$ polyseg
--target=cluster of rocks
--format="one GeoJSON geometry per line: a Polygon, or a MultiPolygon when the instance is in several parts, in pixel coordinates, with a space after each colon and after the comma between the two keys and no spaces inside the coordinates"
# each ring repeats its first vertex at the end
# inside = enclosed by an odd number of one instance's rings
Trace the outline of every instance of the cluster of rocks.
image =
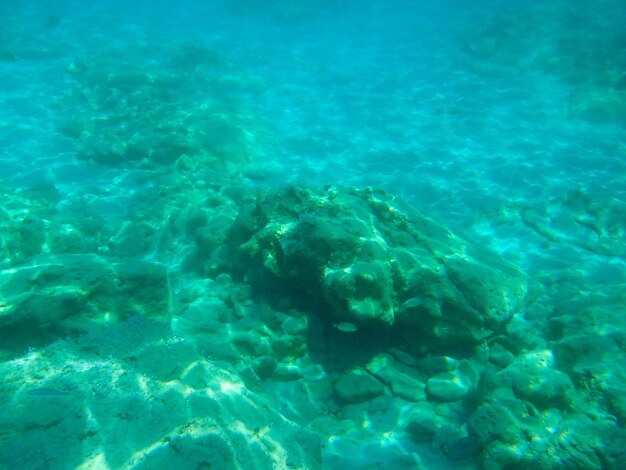
{"type": "MultiPolygon", "coordinates": [[[[333,187],[315,189],[291,186],[250,195],[229,191],[192,190],[168,205],[166,221],[158,227],[155,220],[137,218],[118,225],[116,236],[90,239],[100,254],[71,253],[72,243],[49,244],[52,222],[31,215],[33,230],[16,235],[15,242],[31,249],[27,260],[7,260],[0,281],[3,302],[0,318],[0,332],[11,339],[14,352],[33,344],[41,345],[47,356],[30,353],[36,366],[26,376],[47,367],[52,371],[29,386],[18,380],[2,393],[32,407],[42,400],[80,403],[99,417],[95,429],[78,411],[72,419],[42,414],[40,423],[23,414],[13,417],[29,436],[42,426],[63,427],[67,436],[91,436],[90,459],[97,459],[96,444],[120,425],[137,433],[131,445],[147,449],[139,458],[127,447],[107,452],[118,462],[149,466],[152,461],[208,463],[199,448],[208,443],[220,449],[218,460],[313,466],[346,464],[345,455],[358,451],[364,462],[386,458],[398,468],[418,468],[432,451],[450,461],[480,463],[486,468],[537,465],[546,467],[572,462],[587,468],[617,468],[623,456],[619,444],[626,439],[614,419],[623,417],[619,381],[599,382],[600,371],[591,368],[586,358],[601,355],[609,339],[603,336],[583,351],[578,344],[566,313],[553,313],[549,325],[552,344],[537,338],[526,315],[534,300],[527,277],[513,265],[451,233],[448,229],[384,192],[333,187]],[[158,413],[154,400],[170,409],[168,425],[142,431],[132,425],[144,422],[118,403],[132,402],[138,413],[158,413]],[[64,379],[61,350],[71,346],[81,358],[74,381],[64,379]],[[118,418],[108,422],[91,394],[109,398],[118,418]],[[94,385],[97,362],[99,375],[110,378],[94,385]],[[373,446],[383,438],[397,444],[373,446]],[[243,442],[259,444],[243,451],[243,442]],[[144,382],[141,389],[125,381],[144,382]]],[[[76,229],[64,232],[80,242],[72,246],[85,248],[86,238],[76,229]]],[[[7,376],[17,373],[17,361],[3,363],[7,376]]],[[[620,337],[615,333],[610,351],[618,355],[620,337]]]]}
{"type": "Polygon", "coordinates": [[[78,142],[78,157],[105,165],[128,168],[172,164],[183,156],[215,165],[243,164],[263,149],[270,150],[269,142],[263,141],[264,121],[238,104],[243,95],[263,93],[263,87],[251,77],[242,77],[241,71],[234,72],[233,66],[223,61],[215,50],[192,44],[176,47],[167,54],[162,51],[145,51],[141,57],[127,57],[126,62],[120,60],[121,51],[113,49],[77,58],[67,70],[76,82],[76,87],[59,104],[71,118],[57,123],[59,133],[78,142]]]}
{"type": "Polygon", "coordinates": [[[472,24],[471,29],[460,35],[461,48],[470,59],[469,66],[478,73],[498,76],[517,74],[521,71],[538,70],[554,76],[571,87],[572,91],[563,106],[567,111],[569,118],[586,120],[594,123],[626,125],[626,81],[622,72],[626,63],[623,53],[623,36],[618,26],[612,33],[610,27],[598,28],[599,23],[610,24],[622,14],[616,12],[613,18],[606,16],[602,18],[611,8],[595,12],[599,16],[591,22],[576,5],[550,4],[523,4],[488,13],[477,28],[472,24]],[[554,22],[555,17],[559,18],[558,27],[554,22]]]}

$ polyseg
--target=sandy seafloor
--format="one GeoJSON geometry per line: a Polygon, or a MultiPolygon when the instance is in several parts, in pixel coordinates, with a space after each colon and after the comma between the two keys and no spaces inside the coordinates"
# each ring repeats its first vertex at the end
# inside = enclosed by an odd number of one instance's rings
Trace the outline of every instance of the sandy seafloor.
{"type": "MultiPolygon", "coordinates": [[[[0,469],[235,468],[490,468],[626,468],[626,359],[626,7],[616,0],[527,2],[393,1],[262,1],[94,2],[4,0],[0,10],[0,469]],[[307,233],[298,248],[308,256],[276,261],[296,227],[342,227],[357,217],[385,256],[397,249],[390,226],[344,201],[365,201],[352,190],[373,187],[390,212],[406,204],[450,230],[437,243],[460,239],[447,258],[473,258],[469,246],[479,246],[520,268],[501,282],[489,256],[480,257],[481,269],[460,295],[471,304],[522,290],[519,305],[504,307],[495,329],[455,333],[454,314],[464,323],[463,306],[451,313],[438,304],[441,321],[430,310],[441,298],[424,285],[422,294],[408,298],[369,283],[390,260],[362,259],[347,267],[330,263],[344,255],[331,234],[324,252],[307,233]],[[343,292],[297,268],[298,261],[362,277],[343,292]],[[291,191],[317,202],[290,218],[275,200],[291,191]],[[329,259],[308,259],[327,252],[329,259]]],[[[446,278],[446,256],[433,271],[446,278]]]]}

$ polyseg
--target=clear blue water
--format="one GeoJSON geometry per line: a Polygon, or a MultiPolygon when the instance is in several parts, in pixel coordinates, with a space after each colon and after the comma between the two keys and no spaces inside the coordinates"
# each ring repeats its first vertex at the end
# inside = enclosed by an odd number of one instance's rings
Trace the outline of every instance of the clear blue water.
{"type": "Polygon", "coordinates": [[[400,1],[257,1],[97,2],[4,0],[0,5],[0,342],[0,468],[336,468],[451,468],[623,468],[626,457],[613,450],[626,442],[624,361],[626,297],[626,5],[612,0],[521,2],[400,1]],[[347,403],[337,388],[347,371],[332,370],[332,354],[351,357],[369,340],[352,324],[331,327],[319,344],[315,332],[319,303],[308,307],[257,284],[243,265],[229,271],[219,251],[236,216],[257,191],[288,186],[374,188],[388,192],[465,238],[517,265],[529,278],[528,302],[498,339],[485,345],[492,360],[453,345],[418,352],[387,342],[378,353],[398,352],[396,359],[423,388],[429,376],[412,362],[431,356],[452,356],[476,372],[465,400],[437,401],[427,393],[409,401],[367,367],[372,351],[351,364],[383,384],[382,397],[347,403]],[[309,320],[309,330],[303,351],[271,358],[286,370],[263,378],[256,360],[273,356],[263,346],[289,314],[289,301],[309,320]],[[470,417],[486,403],[511,410],[510,438],[491,430],[481,437],[470,417]],[[496,368],[494,387],[526,410],[486,398],[487,363],[496,368]],[[509,384],[525,377],[547,385],[539,398],[509,384]],[[545,354],[553,358],[544,376],[525,367],[545,354]],[[524,422],[528,416],[541,416],[533,426],[524,422]]]}

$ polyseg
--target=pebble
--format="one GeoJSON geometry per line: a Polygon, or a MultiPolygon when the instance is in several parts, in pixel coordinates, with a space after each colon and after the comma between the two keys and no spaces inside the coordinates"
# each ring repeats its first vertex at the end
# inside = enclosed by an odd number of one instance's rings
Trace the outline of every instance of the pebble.
{"type": "Polygon", "coordinates": [[[426,383],[426,387],[427,395],[433,400],[441,402],[451,402],[463,399],[467,394],[471,385],[470,381],[461,371],[454,371],[441,373],[431,377],[426,383]]]}
{"type": "Polygon", "coordinates": [[[385,389],[382,384],[368,373],[363,371],[351,371],[340,378],[335,385],[335,391],[340,399],[346,403],[359,403],[370,400],[382,394],[385,389]]]}
{"type": "Polygon", "coordinates": [[[282,382],[286,382],[298,380],[302,378],[303,376],[301,369],[299,367],[282,364],[278,364],[273,371],[271,378],[276,381],[282,382]]]}

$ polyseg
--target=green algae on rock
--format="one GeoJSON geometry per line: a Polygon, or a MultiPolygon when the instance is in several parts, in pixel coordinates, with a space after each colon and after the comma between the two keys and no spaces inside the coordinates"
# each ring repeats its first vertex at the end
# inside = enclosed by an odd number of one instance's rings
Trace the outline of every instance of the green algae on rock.
{"type": "Polygon", "coordinates": [[[313,189],[291,186],[280,190],[260,191],[257,196],[244,202],[226,240],[230,250],[230,269],[260,288],[285,293],[301,304],[311,305],[332,324],[349,322],[359,329],[377,327],[389,330],[400,327],[403,335],[416,351],[431,344],[475,344],[502,330],[511,317],[523,309],[527,288],[527,278],[519,269],[499,257],[461,239],[438,223],[382,191],[337,188],[313,189]]]}

